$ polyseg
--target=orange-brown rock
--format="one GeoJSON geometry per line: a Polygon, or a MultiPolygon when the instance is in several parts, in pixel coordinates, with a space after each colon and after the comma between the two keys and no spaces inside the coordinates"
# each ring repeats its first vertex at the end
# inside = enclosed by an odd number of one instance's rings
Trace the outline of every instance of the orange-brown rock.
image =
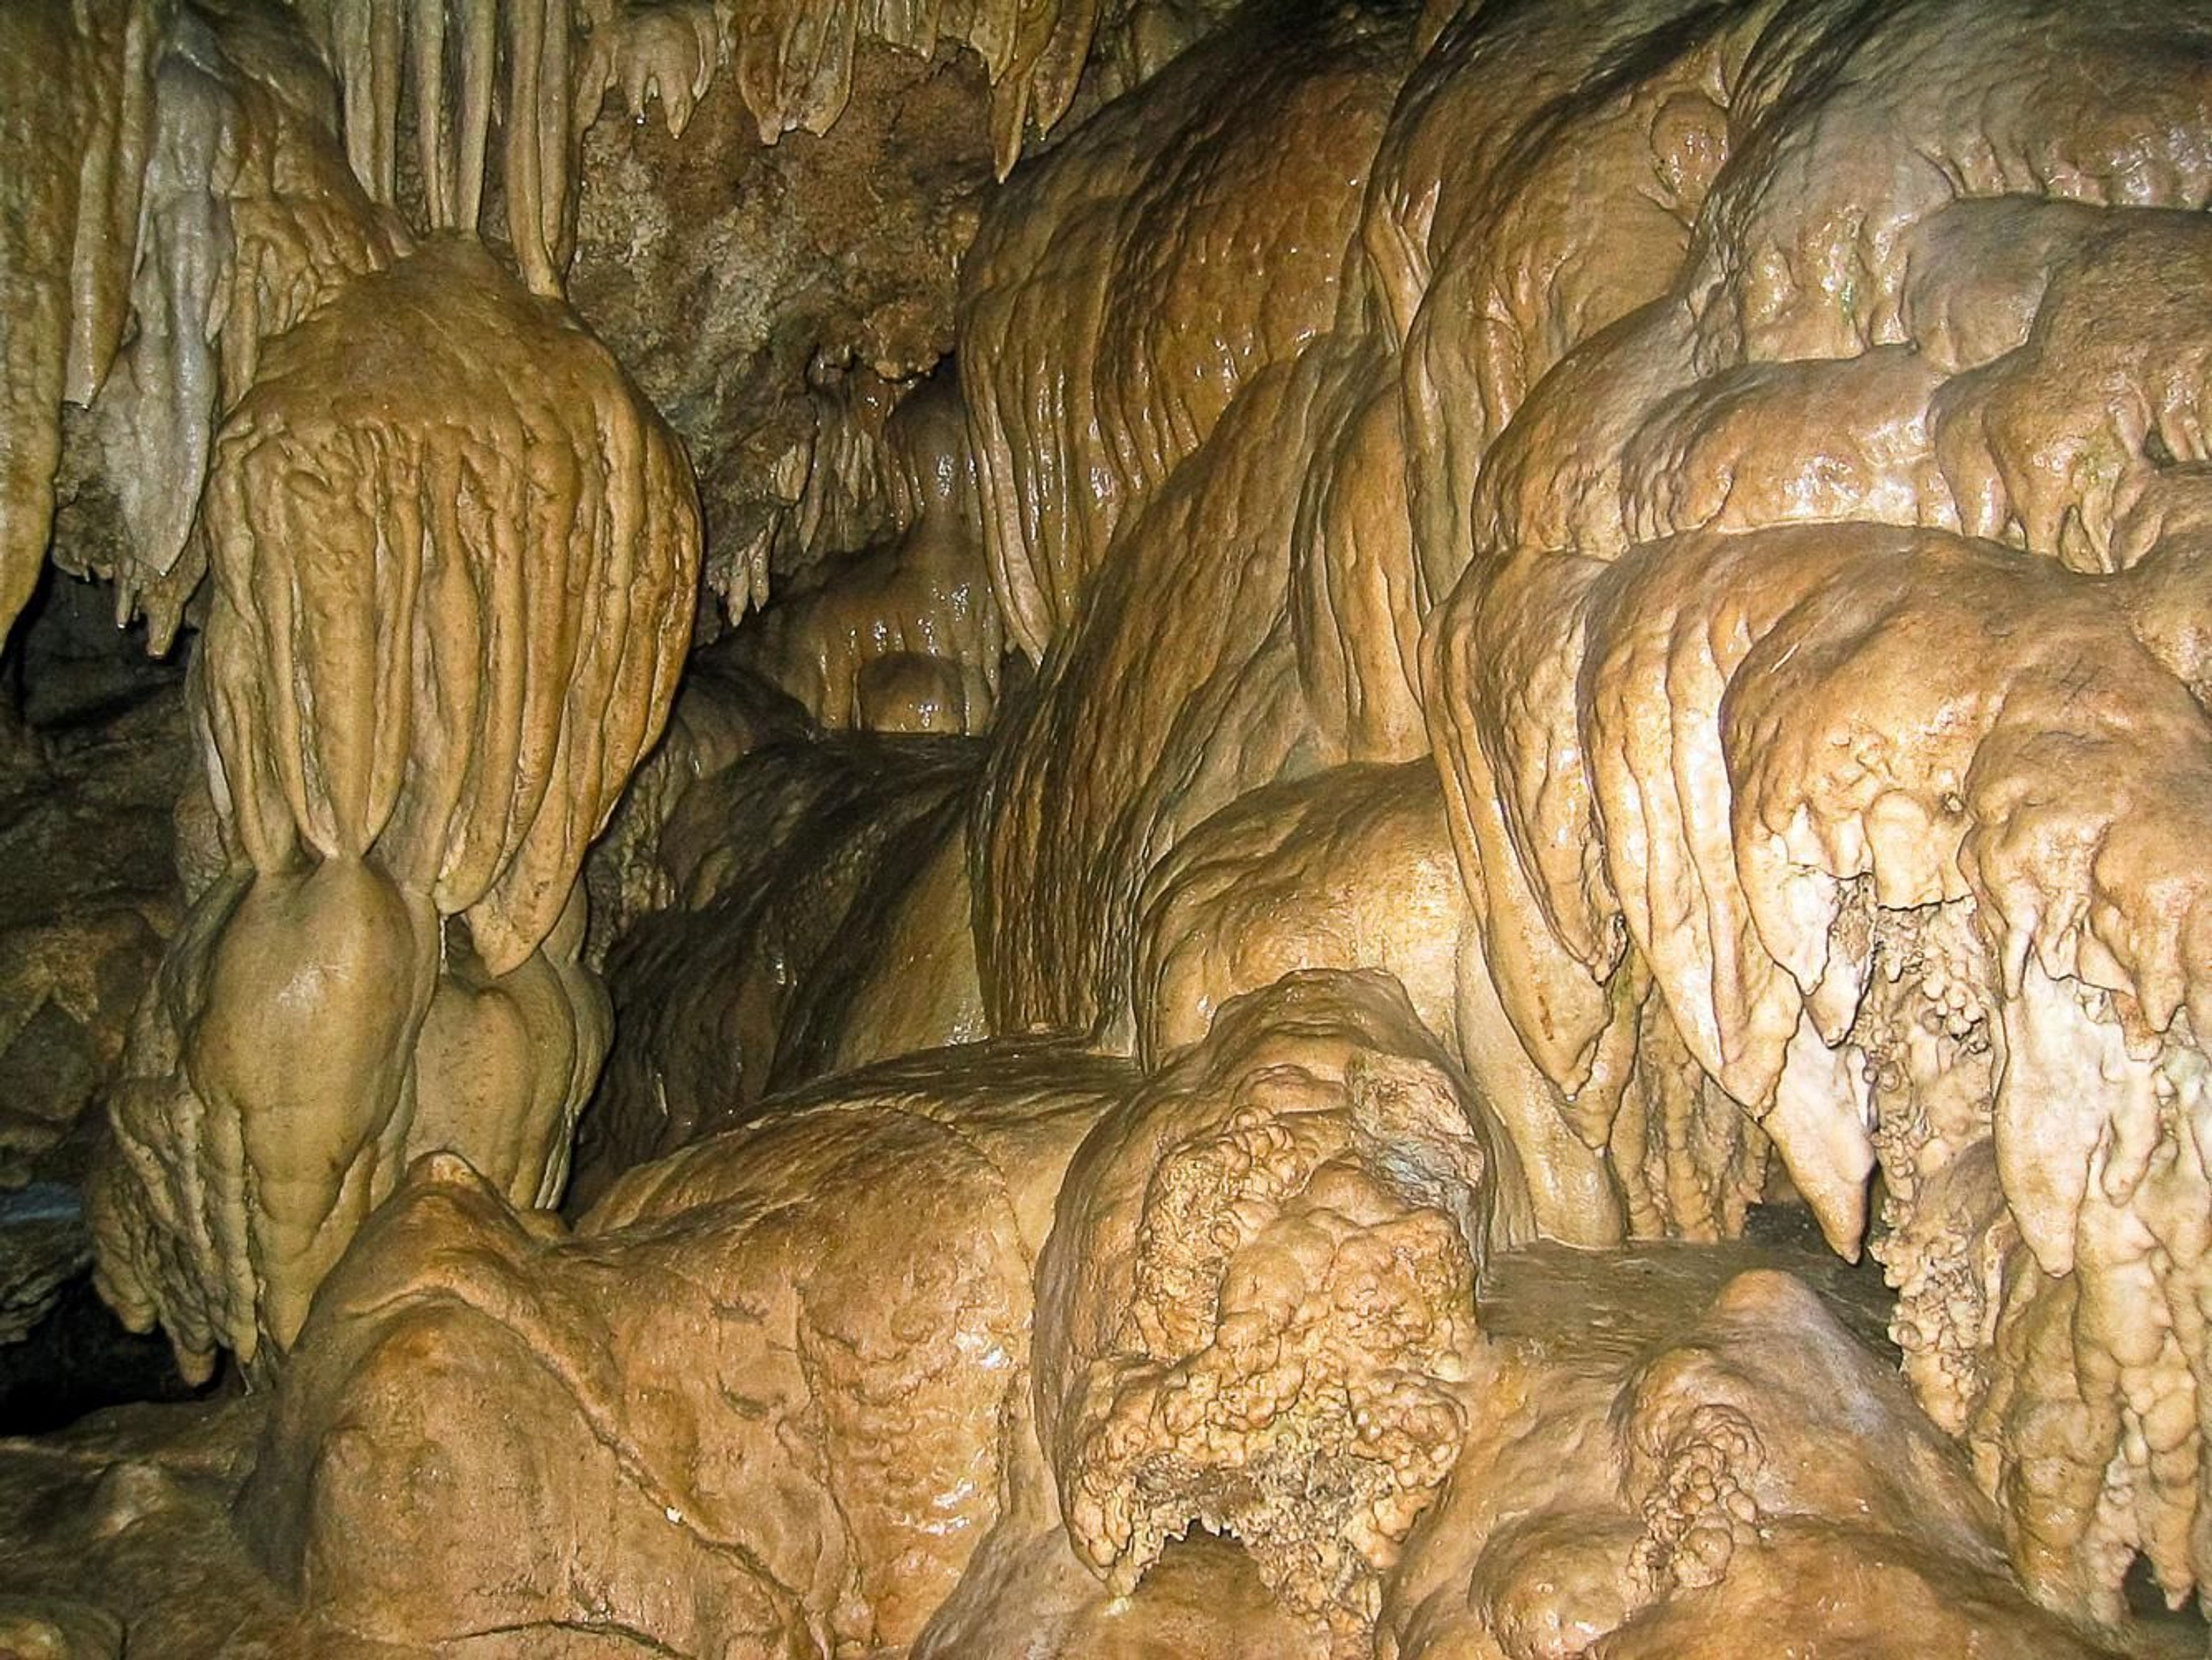
{"type": "Polygon", "coordinates": [[[605,1045],[605,1002],[575,959],[584,940],[580,867],[637,758],[659,734],[688,638],[699,555],[696,511],[679,448],[603,351],[556,304],[525,295],[474,245],[446,242],[355,284],[264,352],[254,386],[223,425],[203,515],[216,593],[195,664],[195,713],[228,870],[202,891],[166,965],[114,1110],[117,1145],[95,1190],[102,1290],[135,1327],[160,1320],[191,1368],[289,1344],[318,1283],[414,1152],[456,1146],[526,1200],[558,1193],[574,1121],[605,1045]]]}
{"type": "Polygon", "coordinates": [[[577,1226],[516,1213],[454,1160],[421,1165],[331,1283],[288,1372],[246,1512],[264,1558],[326,1619],[380,1640],[426,1644],[484,1629],[611,1626],[681,1652],[779,1655],[910,1642],[1006,1506],[1005,1470],[1028,1420],[1032,1274],[1067,1158],[1123,1085],[1123,1069],[1066,1052],[966,1049],[896,1064],[778,1104],[757,1122],[631,1172],[577,1226]]]}
{"type": "MultiPolygon", "coordinates": [[[[200,1371],[222,1346],[284,1375],[246,1523],[312,1624],[360,1641],[991,1655],[1134,1648],[1489,1656],[2154,1648],[2128,1603],[2147,1584],[2180,1608],[2212,1580],[2212,461],[2204,436],[2212,246],[2212,21],[2153,2],[1602,0],[1249,12],[1159,69],[1206,7],[499,4],[111,7],[0,21],[0,613],[26,588],[58,489],[122,526],[60,556],[114,575],[161,639],[206,606],[192,671],[204,772],[179,818],[188,906],[137,1022],[96,1206],[106,1291],[200,1371]],[[695,489],[668,429],[559,306],[579,165],[598,167],[592,291],[626,258],[670,295],[623,319],[661,394],[714,440],[718,589],[743,622],[599,863],[609,921],[590,933],[579,871],[668,711],[702,562],[695,489]],[[1890,1282],[1899,1379],[1737,1235],[1785,1196],[1890,1282]],[[832,120],[856,84],[878,89],[862,150],[895,148],[894,85],[917,99],[896,166],[836,161],[799,212],[807,149],[738,168],[730,146],[832,120]],[[623,1036],[582,1146],[593,1207],[568,1231],[550,1213],[608,1028],[600,961],[623,1036]],[[659,101],[666,135],[577,145],[601,105],[659,101]],[[983,70],[885,71],[862,37],[929,49],[942,35],[983,70]],[[498,206],[524,283],[441,235],[498,206]],[[902,198],[842,274],[820,231],[902,198]],[[738,656],[797,692],[813,720],[736,696],[738,656]],[[1072,131],[993,193],[1028,127],[1080,109],[1072,131]],[[989,155],[947,137],[989,97],[989,155]],[[1106,103],[1120,54],[1158,74],[1106,103]],[[689,131],[712,155],[657,188],[689,131]]],[[[50,1628],[112,1635],[58,1569],[50,1628]]]]}

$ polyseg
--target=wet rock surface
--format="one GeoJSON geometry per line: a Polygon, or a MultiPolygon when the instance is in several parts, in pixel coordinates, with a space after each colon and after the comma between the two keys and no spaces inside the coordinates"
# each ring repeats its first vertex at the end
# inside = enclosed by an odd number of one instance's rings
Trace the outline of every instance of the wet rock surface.
{"type": "Polygon", "coordinates": [[[1066,1656],[1155,1651],[1394,1660],[1764,1653],[2054,1655],[2197,1651],[2212,1553],[2212,882],[2211,338],[2212,24],[2174,7],[1581,0],[1435,8],[550,0],[34,0],[0,10],[0,623],[15,623],[0,678],[0,1336],[11,1410],[52,1432],[0,1449],[0,1645],[37,1652],[1066,1656]],[[189,669],[125,670],[94,600],[189,669]],[[102,1389],[215,1391],[175,1410],[94,1414],[102,1389]],[[86,1316],[90,1290],[172,1357],[167,1372],[86,1316]]]}

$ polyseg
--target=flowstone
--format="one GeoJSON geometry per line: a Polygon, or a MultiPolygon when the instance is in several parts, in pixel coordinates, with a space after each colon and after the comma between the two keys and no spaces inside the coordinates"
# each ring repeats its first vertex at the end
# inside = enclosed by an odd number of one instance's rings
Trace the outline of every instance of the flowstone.
{"type": "Polygon", "coordinates": [[[55,566],[94,575],[188,666],[168,824],[33,718],[64,672],[11,644],[40,687],[0,687],[0,757],[32,866],[0,877],[0,1129],[88,1216],[101,1293],[199,1379],[252,1392],[0,1451],[15,1486],[0,1642],[66,1652],[601,1655],[1509,1657],[2200,1651],[2212,1560],[2212,15],[2149,0],[1613,0],[1249,8],[1164,0],[817,6],[812,0],[11,0],[0,9],[0,625],[55,566]],[[104,837],[127,883],[87,884],[104,837]]]}

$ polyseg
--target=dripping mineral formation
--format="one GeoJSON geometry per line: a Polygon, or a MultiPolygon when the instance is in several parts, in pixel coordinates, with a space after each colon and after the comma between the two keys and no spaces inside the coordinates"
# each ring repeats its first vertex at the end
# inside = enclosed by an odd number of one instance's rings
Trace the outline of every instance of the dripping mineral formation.
{"type": "Polygon", "coordinates": [[[1234,9],[1188,0],[820,6],[805,0],[0,0],[0,1366],[82,1269],[128,1327],[163,1332],[191,1402],[123,1408],[0,1451],[0,1651],[54,1654],[1468,1657],[2203,1654],[2212,1559],[2212,21],[2203,7],[2029,0],[1572,0],[1234,9]],[[63,695],[73,573],[179,663],[134,708],[63,695]]]}

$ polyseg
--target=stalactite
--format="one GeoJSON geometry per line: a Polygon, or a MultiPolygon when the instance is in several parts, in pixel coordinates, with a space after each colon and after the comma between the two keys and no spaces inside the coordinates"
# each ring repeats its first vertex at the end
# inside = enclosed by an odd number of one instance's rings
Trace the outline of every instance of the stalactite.
{"type": "Polygon", "coordinates": [[[52,526],[62,403],[89,404],[124,337],[131,298],[145,177],[154,143],[155,66],[171,10],[155,0],[103,0],[78,6],[12,6],[0,15],[0,640],[28,598],[44,560],[52,526]]]}
{"type": "Polygon", "coordinates": [[[402,124],[411,115],[424,229],[477,230],[485,192],[489,131],[496,112],[507,245],[532,292],[559,295],[573,250],[580,140],[611,88],[638,117],[656,100],[678,135],[720,66],[726,62],[765,144],[792,131],[827,131],[849,99],[854,54],[862,39],[930,56],[943,39],[968,46],[981,58],[993,89],[988,123],[998,176],[1012,171],[1029,131],[1048,132],[1070,108],[1098,25],[1098,0],[1057,0],[1041,8],[1009,0],[754,0],[732,8],[696,0],[305,0],[307,13],[343,90],[346,153],[365,191],[383,206],[398,203],[402,124]]]}

